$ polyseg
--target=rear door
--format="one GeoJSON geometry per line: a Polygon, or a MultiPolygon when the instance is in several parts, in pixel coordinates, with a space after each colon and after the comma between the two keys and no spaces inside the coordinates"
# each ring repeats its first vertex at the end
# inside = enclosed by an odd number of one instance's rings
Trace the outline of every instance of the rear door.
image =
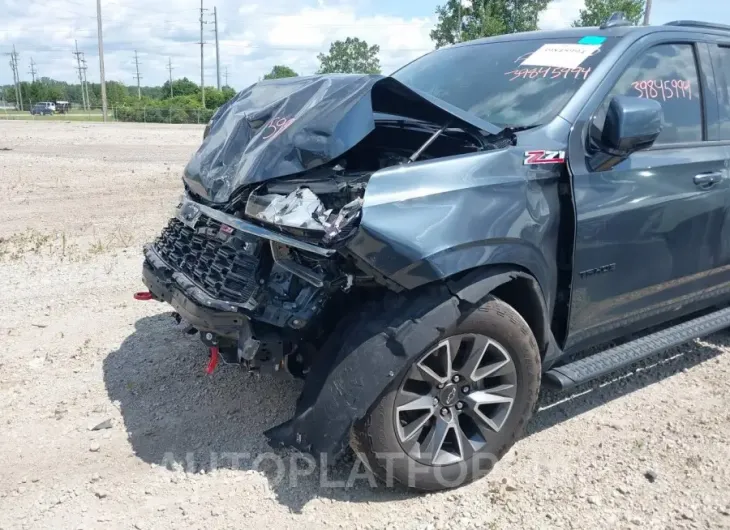
{"type": "Polygon", "coordinates": [[[718,123],[714,80],[707,44],[687,33],[650,35],[634,44],[612,71],[603,88],[592,99],[571,135],[569,153],[576,213],[576,226],[570,319],[566,350],[579,349],[663,322],[711,303],[722,296],[720,277],[730,264],[730,249],[720,243],[727,233],[730,181],[727,147],[717,141],[708,125],[718,123]],[[654,147],[636,153],[607,171],[591,171],[585,163],[589,153],[587,135],[591,128],[600,135],[609,99],[618,94],[653,99],[661,103],[664,114],[664,128],[654,147]]]}

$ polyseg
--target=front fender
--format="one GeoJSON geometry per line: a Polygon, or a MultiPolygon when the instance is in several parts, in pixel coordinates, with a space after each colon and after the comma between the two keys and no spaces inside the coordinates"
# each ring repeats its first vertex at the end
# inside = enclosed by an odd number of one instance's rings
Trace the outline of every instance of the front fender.
{"type": "Polygon", "coordinates": [[[511,148],[417,163],[379,171],[370,180],[366,191],[359,233],[348,244],[348,250],[381,275],[408,290],[485,265],[516,265],[533,275],[539,283],[548,306],[552,306],[557,283],[557,251],[560,211],[558,187],[562,166],[524,166],[524,148],[511,148]]]}

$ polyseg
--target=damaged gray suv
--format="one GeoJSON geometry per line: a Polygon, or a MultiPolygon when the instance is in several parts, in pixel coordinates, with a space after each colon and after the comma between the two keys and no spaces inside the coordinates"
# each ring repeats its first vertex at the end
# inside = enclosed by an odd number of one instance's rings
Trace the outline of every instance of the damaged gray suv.
{"type": "Polygon", "coordinates": [[[469,42],[434,51],[389,76],[331,75],[264,81],[245,89],[216,113],[184,174],[185,194],[175,216],[156,241],[146,246],[143,279],[149,290],[136,296],[171,303],[179,319],[210,348],[209,372],[219,360],[255,370],[289,373],[305,380],[293,419],[266,431],[270,442],[332,457],[350,445],[376,475],[425,491],[465,484],[487,473],[520,436],[536,404],[541,382],[568,389],[606,375],[667,348],[730,326],[730,97],[730,28],[685,21],[658,27],[632,27],[617,16],[601,27],[509,35],[469,42]]]}

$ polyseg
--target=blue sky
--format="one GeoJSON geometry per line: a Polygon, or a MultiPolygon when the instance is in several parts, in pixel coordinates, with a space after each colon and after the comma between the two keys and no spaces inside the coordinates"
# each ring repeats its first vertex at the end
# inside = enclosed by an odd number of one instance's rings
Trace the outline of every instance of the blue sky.
{"type": "MultiPolygon", "coordinates": [[[[326,51],[331,41],[349,36],[357,36],[381,47],[380,61],[386,73],[432,49],[429,33],[435,23],[435,8],[442,0],[204,0],[207,7],[205,33],[206,84],[215,85],[215,50],[213,43],[212,7],[218,7],[223,83],[227,66],[230,85],[241,88],[257,80],[277,64],[288,64],[301,74],[312,74],[317,67],[316,53],[326,51]]],[[[172,61],[174,77],[186,76],[199,83],[199,48],[195,43],[200,40],[198,20],[200,0],[177,0],[173,3],[144,0],[102,0],[104,16],[105,60],[108,79],[134,84],[134,51],[138,50],[143,84],[160,84],[166,79],[168,58],[172,61]]],[[[75,61],[72,52],[76,39],[88,62],[88,79],[98,81],[98,64],[94,0],[0,0],[0,54],[9,53],[14,43],[20,55],[21,79],[30,80],[30,59],[34,59],[39,75],[70,81],[75,79],[75,61]]],[[[652,23],[661,23],[677,19],[709,20],[730,24],[730,0],[653,0],[652,23]]],[[[583,4],[583,0],[553,0],[540,19],[540,27],[551,29],[569,26],[583,4]]],[[[10,83],[12,78],[8,60],[0,62],[0,84],[10,83]]]]}

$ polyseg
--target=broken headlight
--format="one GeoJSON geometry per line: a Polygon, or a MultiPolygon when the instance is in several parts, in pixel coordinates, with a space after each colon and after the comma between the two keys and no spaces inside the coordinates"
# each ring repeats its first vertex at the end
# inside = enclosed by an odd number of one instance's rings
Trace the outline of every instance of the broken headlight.
{"type": "Polygon", "coordinates": [[[318,196],[306,187],[299,187],[287,195],[266,193],[262,194],[257,190],[250,195],[246,205],[245,212],[246,216],[266,223],[284,227],[322,232],[322,238],[325,243],[329,243],[337,239],[341,234],[349,232],[359,218],[363,202],[362,198],[357,198],[343,206],[337,213],[332,209],[327,209],[318,196]]]}

